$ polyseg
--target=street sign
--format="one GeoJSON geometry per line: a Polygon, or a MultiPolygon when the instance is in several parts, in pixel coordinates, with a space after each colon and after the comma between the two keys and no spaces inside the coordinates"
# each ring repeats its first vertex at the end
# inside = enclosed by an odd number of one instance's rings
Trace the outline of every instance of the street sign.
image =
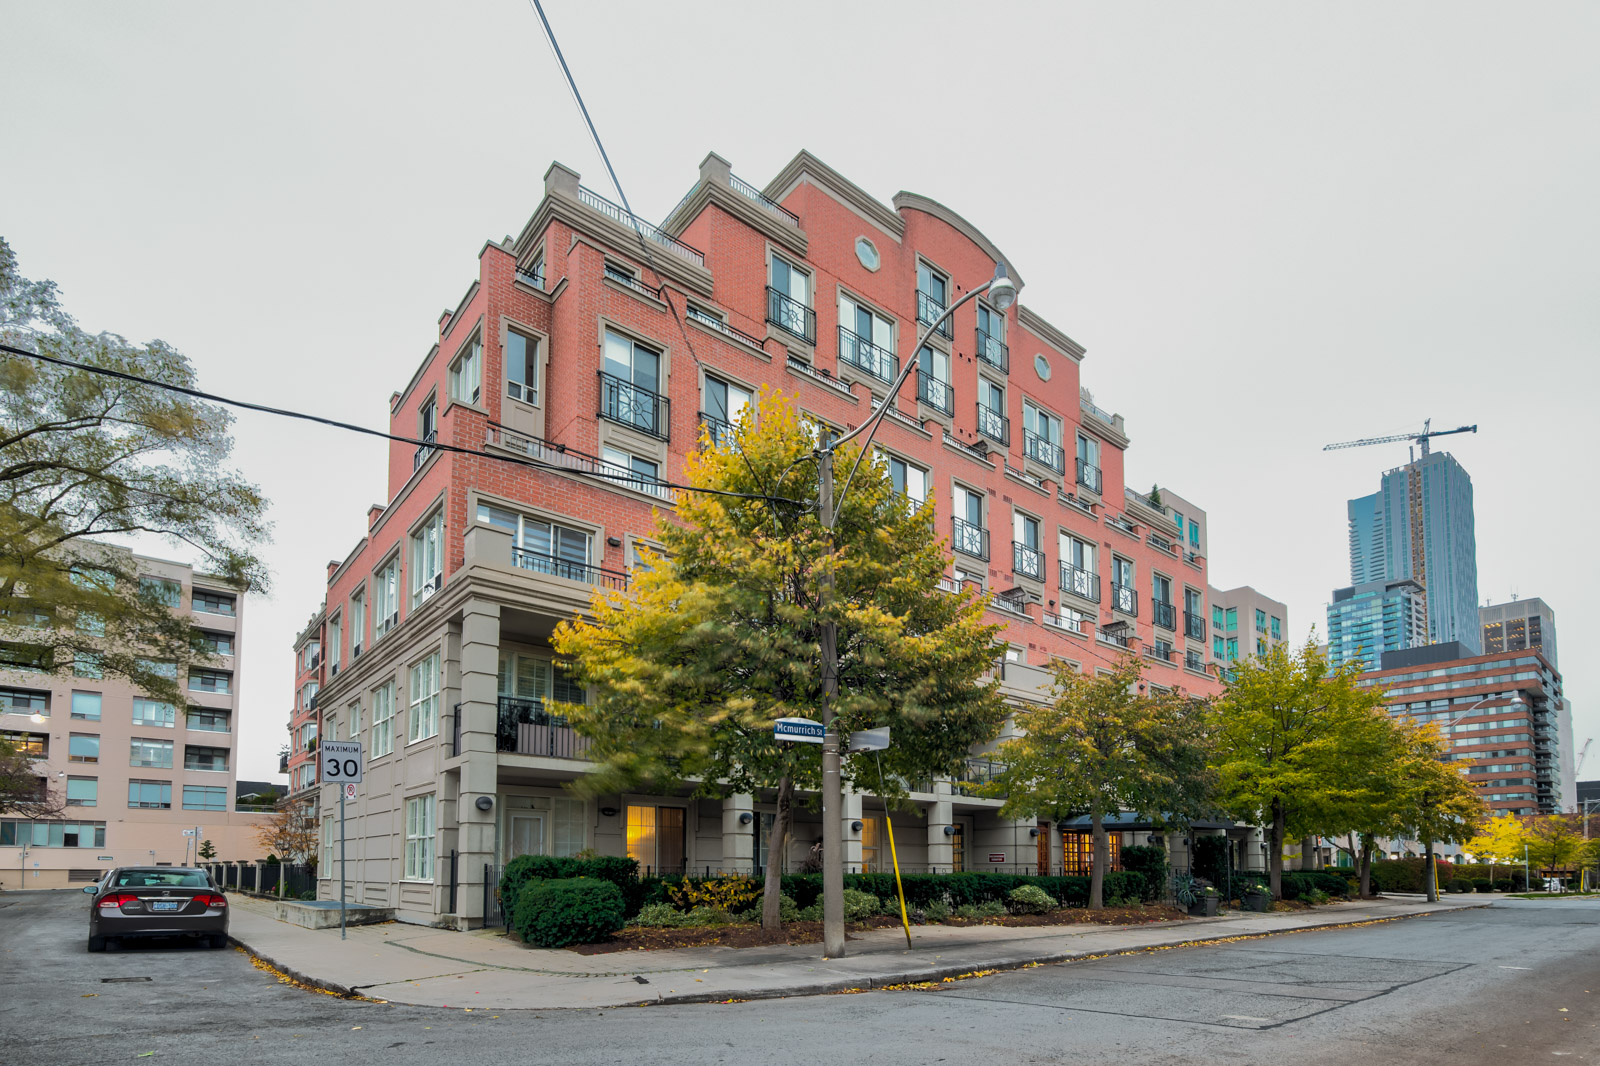
{"type": "Polygon", "coordinates": [[[852,752],[883,750],[888,748],[890,744],[890,727],[885,726],[878,728],[851,733],[849,737],[848,750],[852,752]]]}
{"type": "Polygon", "coordinates": [[[182,830],[182,835],[185,837],[194,837],[198,834],[196,829],[191,828],[182,830]]]}
{"type": "Polygon", "coordinates": [[[102,855],[97,857],[96,861],[105,862],[114,861],[114,857],[109,855],[102,855]]]}
{"type": "Polygon", "coordinates": [[[775,740],[809,743],[823,743],[825,730],[821,723],[799,717],[788,717],[775,720],[774,727],[775,740]]]}
{"type": "Polygon", "coordinates": [[[362,745],[361,741],[323,741],[320,746],[323,781],[331,783],[354,782],[359,783],[362,779],[363,766],[362,745]]]}
{"type": "Polygon", "coordinates": [[[1007,857],[1005,853],[988,853],[988,862],[993,863],[1004,863],[1007,861],[1007,857]]]}
{"type": "Polygon", "coordinates": [[[344,787],[344,795],[346,798],[353,799],[356,797],[356,786],[354,782],[347,783],[344,787]]]}

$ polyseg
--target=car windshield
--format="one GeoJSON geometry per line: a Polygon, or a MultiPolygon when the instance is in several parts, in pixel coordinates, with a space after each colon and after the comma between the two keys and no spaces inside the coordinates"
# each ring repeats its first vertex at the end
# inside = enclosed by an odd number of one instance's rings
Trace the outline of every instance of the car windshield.
{"type": "Polygon", "coordinates": [[[191,887],[200,888],[209,887],[210,883],[208,877],[202,872],[190,870],[165,871],[161,870],[123,870],[116,876],[114,883],[114,887],[191,887]]]}

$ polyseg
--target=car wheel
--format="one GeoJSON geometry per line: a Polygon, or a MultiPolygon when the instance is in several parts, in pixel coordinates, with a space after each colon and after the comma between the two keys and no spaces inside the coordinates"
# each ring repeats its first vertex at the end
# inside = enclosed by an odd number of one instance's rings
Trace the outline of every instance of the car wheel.
{"type": "Polygon", "coordinates": [[[87,948],[89,952],[102,952],[106,950],[106,938],[102,936],[90,936],[88,939],[87,948]]]}
{"type": "Polygon", "coordinates": [[[209,946],[213,949],[225,949],[228,945],[229,939],[226,934],[218,934],[209,937],[209,946]]]}

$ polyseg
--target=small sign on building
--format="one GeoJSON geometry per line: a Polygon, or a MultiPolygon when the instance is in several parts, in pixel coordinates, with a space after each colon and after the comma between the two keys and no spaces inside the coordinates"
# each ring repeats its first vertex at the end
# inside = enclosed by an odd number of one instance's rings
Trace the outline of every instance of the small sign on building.
{"type": "Polygon", "coordinates": [[[988,853],[988,862],[993,863],[1004,863],[1007,861],[1007,857],[1005,853],[988,853]]]}

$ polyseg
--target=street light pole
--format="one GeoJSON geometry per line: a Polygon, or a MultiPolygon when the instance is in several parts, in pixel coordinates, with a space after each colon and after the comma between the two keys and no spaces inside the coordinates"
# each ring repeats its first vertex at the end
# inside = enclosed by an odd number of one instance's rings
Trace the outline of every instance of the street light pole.
{"type": "Polygon", "coordinates": [[[912,352],[889,389],[879,409],[856,429],[818,447],[819,483],[819,518],[826,532],[829,563],[818,577],[818,608],[823,617],[819,641],[822,681],[822,724],[824,728],[822,751],[823,876],[823,956],[837,959],[845,954],[843,903],[843,806],[840,738],[834,724],[838,688],[837,627],[830,614],[834,582],[830,563],[834,550],[833,529],[851,483],[865,456],[879,424],[893,405],[900,389],[917,362],[917,355],[929,335],[951,317],[958,308],[988,290],[994,307],[1003,313],[1015,300],[1016,288],[1003,262],[997,264],[994,278],[964,295],[923,329],[912,352]],[[861,435],[860,452],[835,500],[833,459],[836,448],[861,435]]]}

